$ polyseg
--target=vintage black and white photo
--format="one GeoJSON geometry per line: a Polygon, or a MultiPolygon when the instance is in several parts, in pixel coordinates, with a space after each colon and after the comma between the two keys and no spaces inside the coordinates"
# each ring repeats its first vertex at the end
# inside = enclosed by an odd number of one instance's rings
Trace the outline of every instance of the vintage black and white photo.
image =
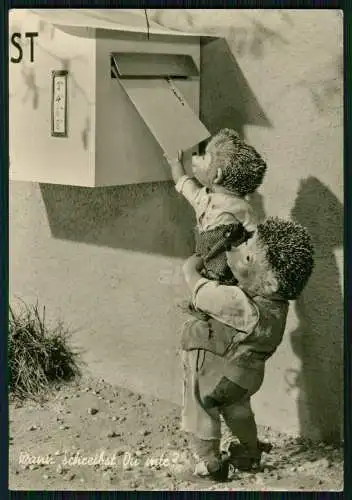
{"type": "Polygon", "coordinates": [[[344,315],[343,300],[344,193],[343,178],[343,12],[332,9],[53,9],[9,10],[9,256],[9,486],[10,490],[335,491],[343,489],[343,361],[344,315]]]}

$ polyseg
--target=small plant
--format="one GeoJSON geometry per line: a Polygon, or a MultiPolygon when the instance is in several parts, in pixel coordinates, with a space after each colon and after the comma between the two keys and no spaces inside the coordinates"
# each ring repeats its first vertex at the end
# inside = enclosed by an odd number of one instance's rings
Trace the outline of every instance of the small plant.
{"type": "Polygon", "coordinates": [[[29,306],[25,304],[21,311],[16,314],[10,306],[8,348],[9,370],[9,390],[11,398],[26,399],[24,398],[42,399],[53,386],[73,379],[81,374],[77,361],[77,353],[72,350],[68,343],[69,332],[60,321],[52,330],[47,327],[45,321],[45,306],[41,317],[39,311],[38,304],[29,306]]]}

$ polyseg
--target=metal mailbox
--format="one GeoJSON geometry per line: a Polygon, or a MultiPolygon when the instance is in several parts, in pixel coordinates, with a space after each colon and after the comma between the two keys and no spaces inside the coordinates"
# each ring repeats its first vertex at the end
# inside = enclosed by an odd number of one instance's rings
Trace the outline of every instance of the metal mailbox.
{"type": "Polygon", "coordinates": [[[193,151],[210,134],[199,118],[201,68],[200,57],[202,34],[181,33],[150,23],[147,34],[144,18],[133,11],[85,9],[16,9],[10,11],[9,96],[10,179],[15,180],[94,187],[168,180],[171,176],[162,154],[176,155],[177,150],[193,151]]]}

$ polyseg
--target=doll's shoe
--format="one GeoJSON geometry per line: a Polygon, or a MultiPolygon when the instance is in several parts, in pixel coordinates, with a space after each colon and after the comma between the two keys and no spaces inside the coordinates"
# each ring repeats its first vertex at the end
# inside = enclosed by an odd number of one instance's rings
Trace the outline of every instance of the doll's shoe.
{"type": "Polygon", "coordinates": [[[216,481],[226,481],[228,478],[230,465],[229,461],[229,457],[222,457],[220,451],[220,439],[213,439],[207,440],[201,439],[194,435],[191,440],[193,451],[197,462],[195,468],[194,475],[216,481]]]}
{"type": "Polygon", "coordinates": [[[270,453],[272,447],[271,443],[261,442],[263,441],[258,441],[257,452],[250,452],[246,447],[241,444],[235,443],[234,442],[230,443],[228,450],[230,463],[237,469],[241,471],[254,471],[259,469],[260,465],[261,457],[263,452],[270,453]]]}
{"type": "Polygon", "coordinates": [[[216,481],[223,482],[228,479],[229,473],[230,462],[229,458],[219,458],[219,459],[208,460],[206,464],[205,461],[198,462],[195,468],[194,475],[201,477],[205,479],[210,479],[216,481]]]}

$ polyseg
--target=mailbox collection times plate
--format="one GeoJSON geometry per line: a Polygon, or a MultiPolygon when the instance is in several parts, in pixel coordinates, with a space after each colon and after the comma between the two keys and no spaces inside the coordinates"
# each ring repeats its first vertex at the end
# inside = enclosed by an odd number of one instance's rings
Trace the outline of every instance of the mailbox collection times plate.
{"type": "Polygon", "coordinates": [[[52,91],[51,120],[52,127],[51,128],[51,135],[54,137],[68,137],[68,122],[67,115],[68,111],[67,94],[67,85],[68,71],[62,70],[52,71],[52,91]]]}

